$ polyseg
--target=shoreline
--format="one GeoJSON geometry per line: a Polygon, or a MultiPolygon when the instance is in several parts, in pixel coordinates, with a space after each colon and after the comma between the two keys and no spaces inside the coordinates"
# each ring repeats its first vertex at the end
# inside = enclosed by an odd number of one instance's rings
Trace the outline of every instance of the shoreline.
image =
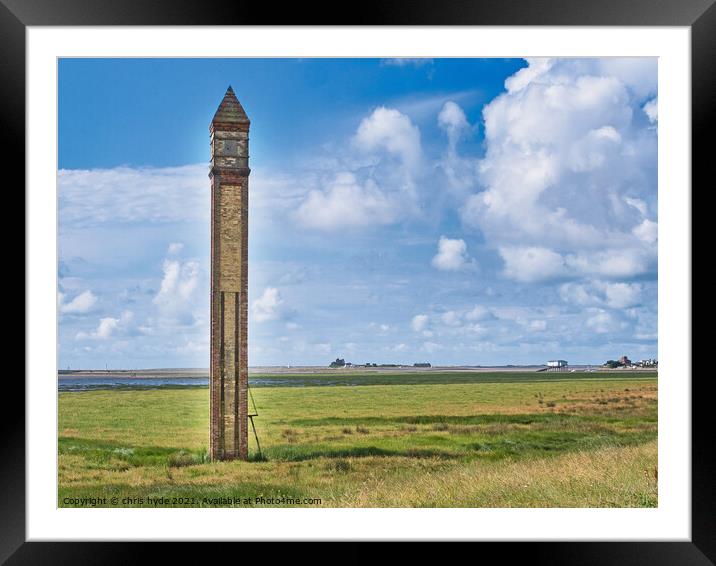
{"type": "MultiPolygon", "coordinates": [[[[272,366],[249,368],[249,375],[332,375],[336,376],[381,373],[456,373],[494,373],[498,372],[533,373],[545,369],[545,365],[532,365],[528,366],[436,366],[428,368],[408,366],[388,367],[365,367],[331,368],[323,366],[298,366],[294,367],[272,366]]],[[[95,379],[99,378],[146,379],[209,379],[209,369],[193,368],[180,368],[170,369],[159,368],[155,369],[119,370],[58,370],[58,379],[95,379]]],[[[544,372],[549,374],[560,373],[564,374],[590,372],[596,373],[628,371],[633,372],[658,372],[658,367],[654,368],[627,367],[614,369],[600,366],[582,365],[574,365],[563,371],[554,371],[544,372]]]]}

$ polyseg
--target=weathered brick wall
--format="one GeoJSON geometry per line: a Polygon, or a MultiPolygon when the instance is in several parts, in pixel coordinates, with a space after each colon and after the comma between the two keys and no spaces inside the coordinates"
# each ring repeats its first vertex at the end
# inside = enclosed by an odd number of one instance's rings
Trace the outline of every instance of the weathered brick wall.
{"type": "Polygon", "coordinates": [[[248,406],[247,314],[248,304],[248,178],[250,171],[248,167],[248,141],[249,121],[230,88],[211,123],[212,166],[210,175],[212,182],[211,251],[211,342],[210,383],[210,452],[212,459],[248,458],[247,410],[248,406]]]}

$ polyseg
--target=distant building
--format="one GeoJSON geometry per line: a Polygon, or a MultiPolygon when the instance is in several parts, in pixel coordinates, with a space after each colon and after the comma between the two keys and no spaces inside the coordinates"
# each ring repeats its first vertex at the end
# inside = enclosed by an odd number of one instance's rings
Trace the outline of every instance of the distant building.
{"type": "Polygon", "coordinates": [[[330,363],[330,367],[333,368],[341,367],[345,367],[346,365],[345,359],[337,358],[336,360],[330,363]]]}
{"type": "Polygon", "coordinates": [[[628,366],[632,364],[631,360],[625,355],[619,358],[619,363],[624,366],[628,366]]]}
{"type": "Polygon", "coordinates": [[[547,366],[550,367],[558,368],[567,367],[569,363],[565,360],[551,360],[547,362],[547,366]]]}
{"type": "Polygon", "coordinates": [[[655,359],[644,359],[639,362],[639,366],[646,367],[654,367],[658,366],[658,361],[655,359]]]}
{"type": "Polygon", "coordinates": [[[418,363],[414,363],[413,366],[416,367],[423,367],[428,368],[432,367],[430,362],[420,362],[418,363]]]}

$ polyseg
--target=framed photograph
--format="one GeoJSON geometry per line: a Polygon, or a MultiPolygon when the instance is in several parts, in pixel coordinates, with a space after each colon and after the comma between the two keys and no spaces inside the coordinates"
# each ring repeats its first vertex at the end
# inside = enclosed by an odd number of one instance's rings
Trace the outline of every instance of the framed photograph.
{"type": "Polygon", "coordinates": [[[705,145],[699,139],[712,124],[716,8],[709,2],[617,5],[555,2],[546,7],[529,2],[398,6],[382,2],[355,21],[320,23],[311,11],[289,12],[277,23],[264,13],[189,3],[30,3],[2,0],[3,120],[9,149],[5,156],[26,188],[26,380],[9,388],[26,415],[8,430],[2,558],[12,562],[82,559],[92,541],[92,556],[127,561],[140,541],[501,541],[507,554],[554,563],[708,564],[716,555],[706,402],[691,369],[691,186],[705,176],[705,145]]]}

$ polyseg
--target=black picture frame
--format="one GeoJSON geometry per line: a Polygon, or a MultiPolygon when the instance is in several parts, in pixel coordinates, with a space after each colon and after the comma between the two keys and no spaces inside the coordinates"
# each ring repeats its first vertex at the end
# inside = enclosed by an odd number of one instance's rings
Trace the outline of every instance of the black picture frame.
{"type": "MultiPolygon", "coordinates": [[[[458,0],[400,2],[396,0],[363,1],[353,9],[343,3],[323,4],[283,3],[280,10],[266,3],[224,2],[213,0],[0,0],[0,122],[4,148],[0,157],[6,170],[17,174],[16,187],[25,185],[25,34],[27,26],[176,25],[453,25],[682,26],[691,27],[692,71],[692,186],[706,185],[712,159],[706,139],[707,132],[713,131],[716,85],[716,0],[551,0],[487,0],[470,2],[458,0]]],[[[710,375],[700,382],[691,380],[691,368],[686,368],[684,378],[692,381],[692,542],[572,542],[490,543],[508,563],[520,558],[533,563],[597,565],[602,564],[713,564],[716,559],[715,488],[716,467],[711,456],[711,401],[706,392],[710,375]]],[[[4,415],[4,453],[0,461],[2,499],[0,507],[0,561],[9,564],[40,563],[134,563],[144,551],[141,543],[25,543],[25,449],[24,383],[8,376],[5,385],[5,398],[18,400],[13,403],[21,411],[4,415]]],[[[190,560],[192,551],[184,545],[161,549],[165,561],[174,557],[190,560]]],[[[25,304],[32,299],[25,294],[25,304]]]]}

